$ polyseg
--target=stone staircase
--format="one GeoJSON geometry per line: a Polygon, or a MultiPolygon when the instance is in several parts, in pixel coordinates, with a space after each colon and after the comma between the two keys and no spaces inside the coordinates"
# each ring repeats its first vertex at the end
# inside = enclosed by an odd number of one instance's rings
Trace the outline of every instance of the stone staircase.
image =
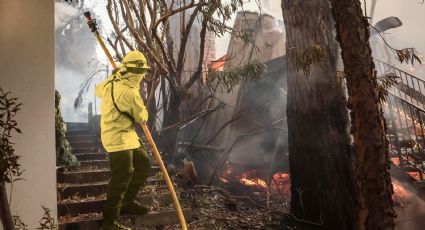
{"type": "MultiPolygon", "coordinates": [[[[105,201],[107,184],[110,176],[108,155],[102,148],[99,140],[95,135],[91,135],[88,127],[81,123],[75,124],[70,123],[67,137],[75,154],[81,165],[77,169],[67,170],[59,167],[57,171],[58,209],[59,230],[94,229],[100,229],[101,214],[105,201]]],[[[121,216],[121,223],[133,229],[161,229],[166,226],[179,224],[179,220],[164,179],[156,162],[152,158],[152,173],[146,184],[141,190],[138,195],[138,201],[151,208],[151,212],[143,216],[121,216]]],[[[184,209],[186,220],[190,217],[190,209],[184,209]]]]}

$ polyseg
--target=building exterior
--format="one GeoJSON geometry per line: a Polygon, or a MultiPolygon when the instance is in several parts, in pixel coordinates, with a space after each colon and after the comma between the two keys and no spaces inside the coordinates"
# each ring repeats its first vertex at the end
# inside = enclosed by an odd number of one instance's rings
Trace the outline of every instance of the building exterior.
{"type": "MultiPolygon", "coordinates": [[[[265,63],[269,61],[285,55],[285,33],[283,29],[283,22],[267,14],[259,14],[255,12],[239,12],[236,17],[235,22],[233,27],[234,31],[248,33],[252,34],[254,41],[253,43],[245,43],[242,39],[235,36],[231,37],[227,53],[224,59],[224,70],[232,68],[257,59],[265,63]]],[[[244,88],[245,83],[243,82],[235,87],[232,91],[228,93],[224,90],[217,90],[216,94],[217,100],[213,103],[218,104],[222,102],[225,106],[219,111],[211,115],[208,121],[208,132],[212,134],[216,133],[224,125],[236,115],[240,109],[239,103],[241,102],[245,92],[247,92],[244,88]]],[[[220,135],[216,138],[215,143],[224,143],[224,147],[229,144],[232,127],[228,126],[221,131],[220,135]]],[[[219,63],[212,62],[213,64],[219,66],[219,63]]]]}
{"type": "Polygon", "coordinates": [[[13,215],[19,215],[22,221],[27,224],[29,229],[35,229],[39,226],[38,221],[42,218],[44,213],[42,205],[50,209],[52,217],[56,219],[56,158],[55,147],[54,68],[55,64],[54,53],[55,44],[54,39],[54,1],[48,0],[0,0],[0,66],[1,70],[0,79],[0,85],[4,90],[9,91],[22,103],[22,109],[18,112],[17,119],[18,125],[23,133],[19,135],[14,135],[15,149],[16,153],[22,156],[20,162],[24,171],[22,176],[23,180],[14,182],[12,194],[11,210],[13,215]]]}

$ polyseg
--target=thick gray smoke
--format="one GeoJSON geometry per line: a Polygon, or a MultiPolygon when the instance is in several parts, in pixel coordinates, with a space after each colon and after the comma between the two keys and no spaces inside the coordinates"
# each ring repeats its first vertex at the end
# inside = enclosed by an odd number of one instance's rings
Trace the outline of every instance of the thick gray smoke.
{"type": "Polygon", "coordinates": [[[69,4],[60,2],[55,2],[55,30],[59,29],[64,26],[72,19],[78,16],[78,10],[74,7],[69,4]]]}
{"type": "Polygon", "coordinates": [[[88,122],[88,103],[95,102],[94,95],[94,87],[96,83],[95,80],[88,89],[83,98],[82,108],[74,109],[74,101],[77,97],[82,83],[89,78],[92,73],[102,68],[97,59],[96,47],[97,45],[96,40],[86,25],[85,19],[82,15],[82,12],[72,5],[60,2],[55,2],[55,46],[56,50],[55,81],[55,87],[61,95],[61,108],[63,117],[66,122],[88,122]]]}

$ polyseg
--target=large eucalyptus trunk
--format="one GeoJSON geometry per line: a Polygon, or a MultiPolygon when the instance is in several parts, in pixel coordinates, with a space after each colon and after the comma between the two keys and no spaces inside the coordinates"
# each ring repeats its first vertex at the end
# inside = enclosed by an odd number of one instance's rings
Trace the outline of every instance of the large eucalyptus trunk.
{"type": "Polygon", "coordinates": [[[391,229],[395,226],[393,220],[394,214],[391,197],[393,192],[390,175],[390,167],[387,143],[385,136],[385,123],[381,106],[376,89],[377,81],[369,43],[369,32],[367,20],[363,17],[360,2],[356,0],[331,0],[334,16],[336,21],[337,37],[341,47],[349,97],[348,105],[351,110],[352,132],[354,139],[354,150],[356,161],[357,188],[359,197],[358,201],[359,213],[359,229],[377,230],[382,229],[391,229]]]}
{"type": "Polygon", "coordinates": [[[356,199],[354,179],[354,160],[350,143],[348,111],[346,105],[345,89],[336,76],[337,71],[338,49],[337,43],[334,37],[334,26],[330,6],[328,0],[291,1],[282,0],[282,8],[287,37],[288,93],[287,115],[288,119],[289,155],[291,182],[291,213],[299,221],[305,223],[309,222],[311,226],[318,225],[320,229],[328,229],[343,230],[356,229],[357,219],[356,199]],[[318,50],[311,48],[315,45],[320,46],[326,53],[322,60],[311,65],[302,61],[307,59],[305,55],[307,50],[318,50]],[[304,66],[305,71],[310,67],[310,73],[298,70],[297,66],[304,66]]]}

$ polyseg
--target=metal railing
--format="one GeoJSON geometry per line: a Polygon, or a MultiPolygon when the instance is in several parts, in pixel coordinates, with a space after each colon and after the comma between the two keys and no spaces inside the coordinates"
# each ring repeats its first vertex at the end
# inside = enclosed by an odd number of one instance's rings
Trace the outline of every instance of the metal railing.
{"type": "Polygon", "coordinates": [[[425,82],[417,77],[395,67],[381,61],[375,59],[376,69],[379,76],[391,73],[399,77],[398,84],[391,88],[389,91],[388,97],[383,107],[387,126],[387,136],[390,143],[389,148],[392,159],[398,159],[396,163],[400,167],[420,181],[424,181],[425,165],[424,166],[425,157],[425,82]]]}

